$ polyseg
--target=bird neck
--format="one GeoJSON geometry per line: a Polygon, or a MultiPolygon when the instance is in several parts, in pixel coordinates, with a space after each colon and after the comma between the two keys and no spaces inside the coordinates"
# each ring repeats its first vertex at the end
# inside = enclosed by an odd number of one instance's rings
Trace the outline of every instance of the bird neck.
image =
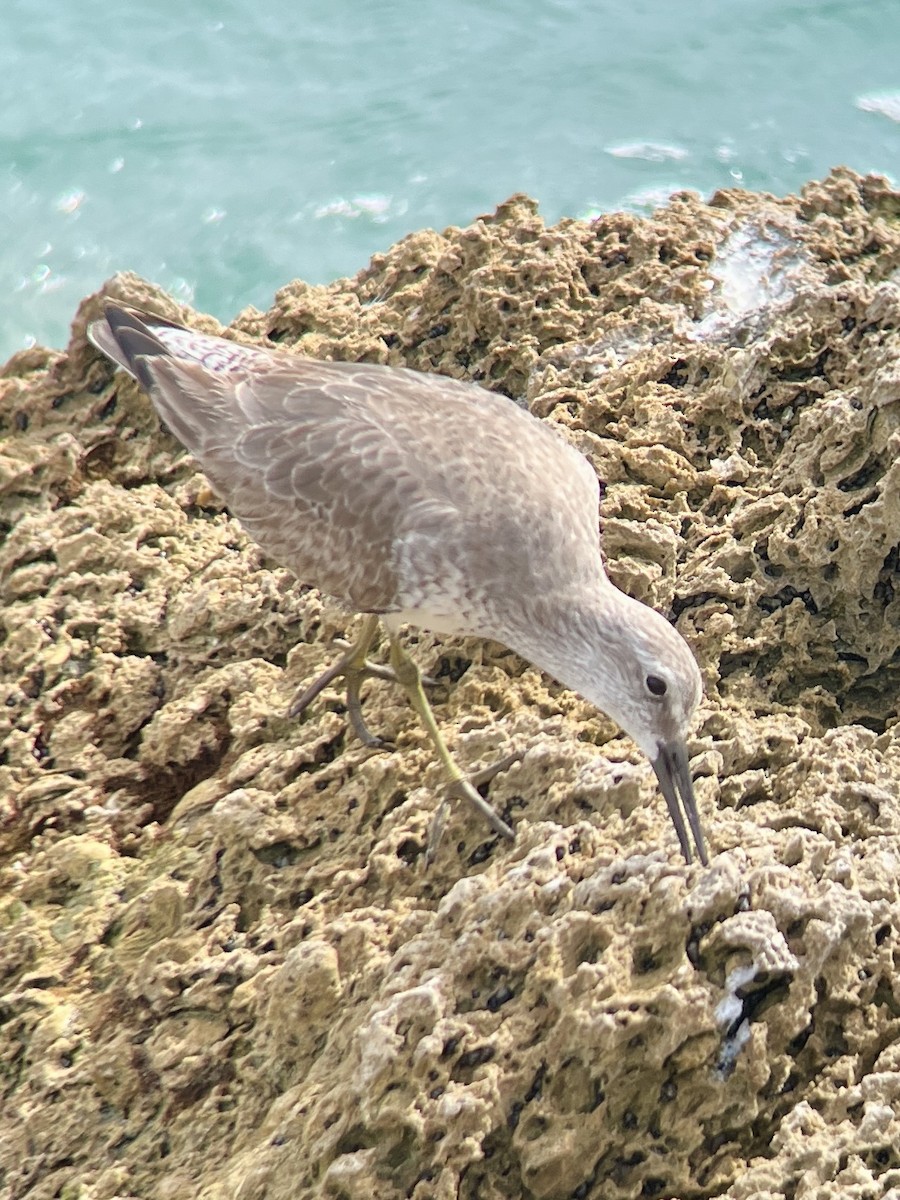
{"type": "Polygon", "coordinates": [[[588,587],[532,598],[527,621],[517,628],[512,638],[508,630],[501,638],[514,650],[566,687],[578,693],[612,716],[617,707],[616,700],[620,684],[616,667],[620,656],[617,651],[628,625],[628,608],[638,603],[613,586],[603,574],[588,587]]]}

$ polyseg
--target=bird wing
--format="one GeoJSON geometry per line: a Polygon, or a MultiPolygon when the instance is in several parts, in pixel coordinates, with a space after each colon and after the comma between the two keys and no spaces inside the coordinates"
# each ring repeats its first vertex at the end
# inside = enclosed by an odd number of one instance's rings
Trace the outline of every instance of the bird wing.
{"type": "Polygon", "coordinates": [[[422,499],[421,488],[402,444],[370,417],[363,394],[339,373],[315,368],[339,365],[304,362],[300,374],[287,363],[235,379],[218,377],[196,364],[166,358],[153,365],[153,397],[164,420],[197,459],[234,515],[271,556],[289,566],[301,580],[316,585],[358,611],[385,611],[395,608],[400,585],[392,559],[398,522],[422,499]]]}
{"type": "Polygon", "coordinates": [[[117,318],[125,328],[112,354],[103,332],[91,330],[96,345],[145,384],[166,424],[197,459],[233,513],[269,554],[290,566],[300,579],[318,586],[356,610],[387,612],[438,604],[446,591],[456,593],[465,579],[479,579],[483,588],[508,594],[510,577],[534,589],[559,587],[573,562],[597,570],[597,480],[586,460],[549,429],[505,397],[449,378],[372,364],[318,362],[212,337],[127,311],[117,318]]]}

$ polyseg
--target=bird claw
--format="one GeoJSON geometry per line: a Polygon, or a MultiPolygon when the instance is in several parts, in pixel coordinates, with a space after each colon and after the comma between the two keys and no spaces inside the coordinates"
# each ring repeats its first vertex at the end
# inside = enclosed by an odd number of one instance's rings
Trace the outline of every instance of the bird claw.
{"type": "Polygon", "coordinates": [[[384,668],[367,660],[356,666],[346,653],[316,678],[310,685],[297,693],[287,712],[288,718],[295,718],[301,715],[309,706],[332,682],[343,677],[347,684],[346,703],[349,719],[359,740],[370,749],[393,749],[393,743],[372,732],[366,724],[361,707],[360,686],[367,677],[385,678],[384,668]]]}
{"type": "Polygon", "coordinates": [[[395,745],[391,740],[372,733],[365,721],[362,711],[359,689],[363,678],[373,673],[369,670],[370,664],[366,663],[362,669],[348,678],[347,695],[347,709],[350,720],[357,737],[368,749],[388,751],[395,749],[395,745]]]}
{"type": "Polygon", "coordinates": [[[477,788],[491,781],[496,775],[500,774],[516,763],[524,760],[524,751],[514,751],[504,757],[482,769],[467,776],[467,780],[473,788],[477,788]]]}
{"type": "Polygon", "coordinates": [[[471,775],[454,780],[448,785],[431,822],[426,843],[425,861],[426,869],[433,862],[442,836],[450,806],[450,801],[454,798],[466,800],[485,818],[495,833],[508,840],[514,840],[515,835],[512,829],[480,794],[476,789],[486,783],[524,757],[524,751],[512,753],[471,775]]]}

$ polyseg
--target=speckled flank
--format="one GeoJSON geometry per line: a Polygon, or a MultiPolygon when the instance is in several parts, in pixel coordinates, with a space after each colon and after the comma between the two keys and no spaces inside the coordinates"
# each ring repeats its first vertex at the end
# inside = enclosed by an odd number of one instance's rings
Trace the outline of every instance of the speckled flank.
{"type": "MultiPolygon", "coordinates": [[[[457,758],[473,768],[520,747],[526,758],[491,784],[491,802],[516,820],[516,845],[498,844],[463,805],[453,810],[437,861],[426,875],[420,862],[440,774],[401,694],[387,683],[369,684],[366,716],[398,742],[394,753],[370,754],[348,737],[337,694],[297,724],[282,717],[294,689],[323,666],[345,619],[255,550],[133,384],[112,376],[83,338],[102,298],[85,301],[67,354],[23,351],[0,373],[0,751],[0,1193],[14,1200],[314,1200],[714,1197],[736,1200],[869,1200],[899,1187],[900,723],[900,370],[900,198],[882,182],[840,172],[787,201],[729,191],[707,205],[684,195],[649,220],[621,214],[548,228],[521,197],[464,230],[413,234],[353,279],[322,289],[290,284],[267,313],[244,312],[232,331],[248,340],[268,335],[309,355],[434,369],[521,396],[589,457],[604,482],[603,540],[614,581],[675,617],[702,664],[707,691],[693,748],[700,805],[719,851],[707,872],[681,863],[650,770],[610,721],[494,643],[413,637],[414,655],[438,680],[435,708],[457,758]],[[715,254],[749,226],[792,253],[756,312],[716,310],[715,254]]],[[[105,294],[182,319],[187,315],[134,277],[118,277],[105,294]]]]}

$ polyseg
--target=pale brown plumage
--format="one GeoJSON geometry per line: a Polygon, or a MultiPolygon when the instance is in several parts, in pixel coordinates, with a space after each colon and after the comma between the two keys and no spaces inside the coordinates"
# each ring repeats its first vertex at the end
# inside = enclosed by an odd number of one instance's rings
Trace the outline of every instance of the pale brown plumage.
{"type": "Polygon", "coordinates": [[[603,573],[598,536],[598,483],[589,463],[556,433],[503,396],[447,378],[377,365],[322,362],[208,337],[152,316],[110,304],[89,333],[96,346],[143,384],[167,425],[194,455],[235,516],[268,553],[354,611],[380,614],[392,636],[403,622],[443,632],[488,636],[510,646],[616,718],[654,762],[686,859],[691,855],[679,799],[690,822],[701,861],[706,861],[683,740],[700,695],[699,671],[684,641],[661,616],[615,589],[603,573]]]}

